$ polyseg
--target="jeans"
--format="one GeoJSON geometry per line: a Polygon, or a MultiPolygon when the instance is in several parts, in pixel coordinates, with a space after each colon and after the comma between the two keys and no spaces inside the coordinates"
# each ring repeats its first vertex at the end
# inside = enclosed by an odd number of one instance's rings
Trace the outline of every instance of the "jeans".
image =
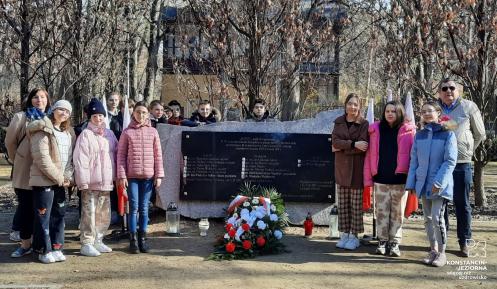
{"type": "Polygon", "coordinates": [[[149,202],[153,188],[153,179],[128,179],[128,197],[130,210],[128,219],[129,229],[130,233],[137,233],[137,216],[139,212],[138,222],[139,231],[146,232],[147,227],[149,219],[148,212],[149,202]]]}
{"type": "Polygon", "coordinates": [[[65,224],[64,220],[65,212],[65,187],[53,186],[51,187],[33,187],[33,206],[34,212],[33,249],[41,254],[45,254],[54,250],[61,250],[64,244],[64,230],[65,224]]]}
{"type": "Polygon", "coordinates": [[[20,239],[25,240],[31,239],[33,232],[34,209],[33,208],[33,190],[27,190],[15,188],[15,191],[18,197],[18,207],[16,213],[19,212],[19,223],[20,239]]]}
{"type": "Polygon", "coordinates": [[[470,163],[461,163],[456,165],[453,174],[454,184],[453,201],[456,213],[457,227],[457,235],[460,245],[465,245],[467,239],[471,239],[472,235],[471,228],[471,214],[472,210],[469,199],[472,185],[472,167],[470,163]]]}

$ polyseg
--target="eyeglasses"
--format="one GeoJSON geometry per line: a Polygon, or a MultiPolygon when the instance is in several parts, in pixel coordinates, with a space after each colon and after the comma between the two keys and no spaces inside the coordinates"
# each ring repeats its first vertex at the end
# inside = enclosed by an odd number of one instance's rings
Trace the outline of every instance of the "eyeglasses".
{"type": "Polygon", "coordinates": [[[453,86],[445,86],[440,89],[444,92],[446,92],[449,88],[452,92],[453,91],[457,88],[453,86]]]}

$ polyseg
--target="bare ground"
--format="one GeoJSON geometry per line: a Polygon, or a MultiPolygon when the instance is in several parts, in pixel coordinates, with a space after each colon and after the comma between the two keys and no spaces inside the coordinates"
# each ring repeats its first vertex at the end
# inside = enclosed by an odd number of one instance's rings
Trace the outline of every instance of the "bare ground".
{"type": "MultiPolygon", "coordinates": [[[[0,188],[0,288],[29,288],[34,285],[44,285],[40,288],[193,288],[288,288],[369,288],[496,288],[497,280],[497,233],[497,223],[492,214],[484,214],[474,220],[474,239],[486,244],[486,248],[480,247],[478,253],[487,255],[473,258],[458,257],[454,226],[449,234],[448,255],[449,264],[442,268],[436,268],[423,265],[420,260],[426,255],[427,247],[421,216],[406,220],[401,258],[394,258],[374,255],[374,245],[366,245],[353,252],[335,249],[336,240],[326,240],[327,227],[316,228],[313,239],[302,238],[303,228],[290,226],[283,240],[290,253],[259,257],[255,259],[239,261],[206,261],[205,257],[211,253],[214,240],[222,231],[222,221],[212,219],[208,237],[199,237],[195,220],[183,220],[181,237],[169,237],[164,234],[164,217],[160,215],[153,216],[150,228],[150,242],[153,249],[149,254],[132,255],[127,253],[127,242],[123,240],[119,242],[109,243],[115,252],[95,258],[79,256],[79,244],[77,238],[77,212],[73,202],[67,218],[65,254],[69,258],[66,262],[47,265],[39,263],[32,255],[17,259],[8,257],[17,245],[8,240],[13,210],[13,194],[8,185],[0,188]],[[456,262],[479,261],[478,267],[459,267],[456,262]],[[470,280],[477,277],[484,280],[470,280]]],[[[371,233],[371,217],[366,215],[366,232],[371,233]]]]}

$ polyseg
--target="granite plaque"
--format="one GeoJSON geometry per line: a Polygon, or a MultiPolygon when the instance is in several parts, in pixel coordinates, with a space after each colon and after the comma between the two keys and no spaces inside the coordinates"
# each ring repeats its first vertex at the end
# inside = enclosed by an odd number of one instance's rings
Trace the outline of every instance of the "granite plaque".
{"type": "Polygon", "coordinates": [[[274,187],[282,194],[284,201],[299,202],[322,202],[333,203],[335,195],[334,168],[334,156],[331,152],[331,136],[324,134],[223,132],[199,131],[183,131],[182,136],[182,157],[180,199],[186,201],[190,200],[211,201],[227,201],[238,192],[243,182],[270,187],[274,187]]]}

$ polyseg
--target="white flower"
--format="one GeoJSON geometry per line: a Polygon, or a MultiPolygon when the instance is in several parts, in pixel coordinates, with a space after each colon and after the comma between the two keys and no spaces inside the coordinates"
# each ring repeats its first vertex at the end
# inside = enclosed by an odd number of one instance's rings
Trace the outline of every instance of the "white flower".
{"type": "Polygon", "coordinates": [[[252,204],[256,204],[254,205],[259,204],[259,199],[257,198],[253,198],[252,200],[252,204]]]}
{"type": "Polygon", "coordinates": [[[271,211],[274,212],[276,211],[276,209],[275,205],[272,204],[270,207],[271,211]]]}
{"type": "Polygon", "coordinates": [[[264,214],[259,211],[258,210],[255,214],[256,217],[260,219],[262,219],[264,216],[264,214]]]}
{"type": "Polygon", "coordinates": [[[251,204],[247,201],[246,200],[243,204],[244,207],[249,207],[250,205],[251,204]]]}
{"type": "Polygon", "coordinates": [[[240,215],[243,219],[244,216],[248,216],[250,213],[248,209],[245,208],[241,210],[240,215]]]}
{"type": "Polygon", "coordinates": [[[230,238],[227,232],[224,236],[224,239],[230,239],[230,238]]]}
{"type": "Polygon", "coordinates": [[[256,210],[264,215],[266,214],[266,209],[262,206],[258,206],[256,210]]]}
{"type": "Polygon", "coordinates": [[[261,220],[260,219],[257,223],[257,227],[261,230],[263,230],[268,226],[261,220]]]}
{"type": "Polygon", "coordinates": [[[271,214],[270,216],[270,220],[274,222],[278,221],[278,216],[275,214],[271,214]]]}
{"type": "Polygon", "coordinates": [[[236,218],[234,217],[230,217],[227,222],[230,224],[235,225],[236,221],[236,218]]]}
{"type": "Polygon", "coordinates": [[[275,230],[274,233],[275,238],[279,240],[280,239],[282,238],[283,234],[280,230],[275,230]]]}
{"type": "Polygon", "coordinates": [[[233,216],[234,218],[238,218],[238,214],[236,213],[234,213],[233,216]]]}

